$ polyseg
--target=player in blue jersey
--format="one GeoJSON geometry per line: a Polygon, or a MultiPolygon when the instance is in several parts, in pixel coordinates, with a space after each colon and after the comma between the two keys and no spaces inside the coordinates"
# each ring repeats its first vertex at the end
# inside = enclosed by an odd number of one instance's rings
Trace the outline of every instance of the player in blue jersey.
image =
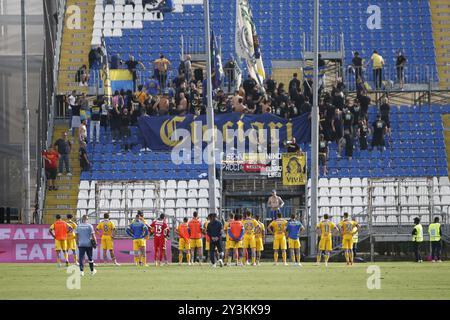
{"type": "Polygon", "coordinates": [[[131,224],[127,227],[126,232],[133,239],[134,261],[135,265],[147,266],[146,261],[146,238],[149,233],[148,227],[142,222],[139,213],[131,224]]]}
{"type": "Polygon", "coordinates": [[[299,236],[305,229],[300,221],[296,220],[296,215],[291,213],[291,219],[287,222],[286,233],[288,240],[288,245],[290,252],[291,259],[294,265],[302,266],[300,262],[300,248],[301,246],[299,236]]]}

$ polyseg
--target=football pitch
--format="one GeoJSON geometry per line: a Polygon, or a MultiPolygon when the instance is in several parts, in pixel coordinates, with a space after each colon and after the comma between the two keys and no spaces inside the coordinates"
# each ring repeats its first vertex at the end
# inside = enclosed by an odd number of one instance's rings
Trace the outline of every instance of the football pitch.
{"type": "Polygon", "coordinates": [[[153,266],[146,267],[101,265],[97,267],[98,273],[94,276],[87,274],[81,278],[80,289],[67,289],[67,280],[70,275],[64,267],[59,268],[54,264],[0,264],[0,299],[63,299],[67,300],[78,299],[178,299],[182,300],[205,299],[247,300],[270,299],[292,299],[296,300],[313,299],[450,299],[450,262],[434,263],[427,262],[420,264],[401,262],[360,263],[348,268],[342,263],[332,263],[327,267],[304,262],[303,267],[277,265],[268,262],[256,267],[226,267],[213,269],[207,264],[200,266],[180,266],[174,264],[157,268],[153,266]],[[373,288],[376,281],[372,281],[378,274],[367,273],[369,266],[377,266],[379,271],[380,289],[373,288]]]}

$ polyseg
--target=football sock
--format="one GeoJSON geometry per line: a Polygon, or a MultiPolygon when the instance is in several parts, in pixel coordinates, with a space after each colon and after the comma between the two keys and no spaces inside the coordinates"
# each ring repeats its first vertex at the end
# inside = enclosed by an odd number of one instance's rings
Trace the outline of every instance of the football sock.
{"type": "Polygon", "coordinates": [[[283,263],[286,263],[287,259],[287,254],[284,250],[282,253],[282,257],[283,263]]]}
{"type": "Polygon", "coordinates": [[[64,252],[64,258],[67,263],[68,260],[68,253],[66,252],[64,252]]]}
{"type": "Polygon", "coordinates": [[[329,258],[329,254],[326,254],[324,258],[326,263],[328,263],[329,258]]]}
{"type": "Polygon", "coordinates": [[[274,252],[274,262],[277,263],[278,261],[278,252],[274,252]]]}
{"type": "Polygon", "coordinates": [[[181,253],[180,252],[178,256],[179,260],[179,263],[182,263],[183,259],[183,254],[181,253]]]}
{"type": "Polygon", "coordinates": [[[137,264],[139,263],[139,258],[140,260],[139,256],[134,256],[134,263],[137,264]]]}
{"type": "Polygon", "coordinates": [[[252,255],[252,263],[255,264],[256,262],[256,256],[252,255]]]}
{"type": "Polygon", "coordinates": [[[56,252],[56,260],[58,264],[61,262],[60,257],[60,253],[58,252],[56,252]]]}
{"type": "Polygon", "coordinates": [[[89,266],[92,273],[94,269],[94,263],[93,262],[89,262],[89,266]]]}
{"type": "Polygon", "coordinates": [[[291,261],[295,263],[296,262],[296,258],[295,253],[292,249],[291,254],[291,261]]]}
{"type": "Polygon", "coordinates": [[[350,261],[349,255],[348,251],[345,251],[345,258],[347,263],[351,262],[350,261]]]}
{"type": "Polygon", "coordinates": [[[317,263],[320,263],[321,261],[321,254],[320,253],[318,254],[316,259],[317,263]]]}
{"type": "Polygon", "coordinates": [[[349,255],[349,259],[350,263],[353,263],[354,257],[352,250],[351,252],[350,250],[349,255]]]}
{"type": "Polygon", "coordinates": [[[191,255],[192,254],[188,253],[186,255],[187,262],[189,263],[191,260],[191,255]]]}
{"type": "Polygon", "coordinates": [[[77,263],[77,256],[75,252],[73,255],[74,261],[74,263],[77,263]]]}
{"type": "Polygon", "coordinates": [[[146,256],[143,256],[143,254],[140,258],[140,262],[144,265],[146,264],[146,256]]]}

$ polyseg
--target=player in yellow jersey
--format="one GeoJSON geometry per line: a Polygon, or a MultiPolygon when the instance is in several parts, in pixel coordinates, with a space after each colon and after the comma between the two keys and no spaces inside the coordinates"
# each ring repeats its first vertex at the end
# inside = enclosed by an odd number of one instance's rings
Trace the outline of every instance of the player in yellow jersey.
{"type": "Polygon", "coordinates": [[[286,260],[287,258],[286,249],[287,251],[286,231],[287,221],[282,218],[281,212],[277,212],[277,219],[271,222],[268,227],[268,231],[274,234],[274,241],[273,245],[274,253],[274,264],[277,265],[278,263],[278,250],[281,250],[282,256],[283,264],[287,266],[288,265],[286,260]]]}
{"type": "Polygon", "coordinates": [[[256,244],[255,233],[256,229],[259,225],[257,221],[253,219],[250,211],[246,211],[245,215],[245,219],[243,220],[244,230],[244,237],[243,244],[244,254],[242,258],[242,263],[245,264],[250,265],[248,257],[249,256],[248,251],[249,247],[251,249],[251,253],[252,265],[256,267],[256,244]]]}
{"type": "Polygon", "coordinates": [[[342,236],[342,248],[345,252],[345,256],[347,265],[353,265],[353,237],[354,233],[359,231],[359,225],[356,221],[349,219],[349,214],[345,211],[343,220],[339,222],[338,226],[342,236]]]}
{"type": "Polygon", "coordinates": [[[262,252],[264,249],[265,232],[265,228],[264,224],[260,220],[260,216],[256,214],[255,219],[257,221],[258,225],[255,230],[256,253],[256,262],[258,266],[260,263],[261,256],[262,252]]]}
{"type": "Polygon", "coordinates": [[[113,222],[109,218],[109,214],[105,212],[104,219],[97,226],[96,230],[97,234],[101,230],[101,247],[103,250],[103,255],[104,261],[106,264],[107,256],[107,252],[109,251],[111,259],[116,266],[121,265],[117,261],[114,252],[114,245],[113,241],[115,233],[116,228],[113,222]]]}
{"type": "Polygon", "coordinates": [[[73,214],[69,214],[65,217],[67,217],[67,223],[73,231],[67,233],[67,251],[68,253],[70,249],[71,250],[74,258],[74,263],[79,266],[77,259],[77,248],[75,232],[77,225],[73,220],[73,214]]]}
{"type": "Polygon", "coordinates": [[[228,260],[230,252],[234,252],[233,251],[231,247],[230,236],[229,238],[228,231],[229,223],[234,220],[234,214],[230,212],[228,221],[224,223],[224,231],[226,235],[225,253],[224,256],[224,264],[227,265],[228,260]]]}
{"type": "Polygon", "coordinates": [[[319,251],[317,257],[317,265],[319,265],[321,261],[322,254],[324,254],[325,266],[327,266],[329,261],[330,253],[332,250],[332,235],[333,231],[338,232],[336,225],[330,220],[328,214],[324,214],[324,218],[318,225],[317,223],[316,232],[320,234],[321,238],[319,244],[319,251]]]}

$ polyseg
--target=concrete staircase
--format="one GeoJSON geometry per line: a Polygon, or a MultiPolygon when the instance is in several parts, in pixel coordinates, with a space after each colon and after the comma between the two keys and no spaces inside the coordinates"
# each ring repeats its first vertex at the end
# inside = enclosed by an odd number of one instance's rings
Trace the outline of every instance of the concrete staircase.
{"type": "MultiPolygon", "coordinates": [[[[450,118],[450,114],[445,114],[447,115],[443,115],[443,120],[444,134],[446,150],[447,158],[447,163],[450,164],[450,118]]],[[[450,171],[450,165],[449,166],[449,173],[450,171]]]]}
{"type": "Polygon", "coordinates": [[[440,89],[450,89],[450,2],[447,0],[430,0],[430,5],[432,17],[433,32],[436,51],[436,57],[440,82],[440,89]]]}
{"type": "Polygon", "coordinates": [[[75,80],[76,72],[84,64],[88,66],[88,56],[91,46],[93,27],[93,21],[95,6],[95,1],[91,0],[67,0],[65,20],[63,34],[58,84],[58,94],[65,94],[74,90],[81,93],[88,93],[88,87],[81,87],[75,80]],[[77,6],[80,8],[81,22],[80,26],[76,28],[71,27],[74,17],[73,6],[77,6]]]}
{"type": "MultiPolygon", "coordinates": [[[[81,170],[79,165],[78,154],[79,145],[76,131],[73,140],[69,131],[69,139],[73,141],[70,157],[70,167],[72,175],[71,177],[66,175],[58,176],[56,181],[57,191],[46,191],[43,218],[43,223],[53,223],[55,214],[59,214],[63,215],[70,214],[76,215],[77,202],[79,187],[81,170]]],[[[62,132],[69,130],[66,124],[55,124],[53,140],[52,143],[55,143],[61,136],[62,132]]]]}

